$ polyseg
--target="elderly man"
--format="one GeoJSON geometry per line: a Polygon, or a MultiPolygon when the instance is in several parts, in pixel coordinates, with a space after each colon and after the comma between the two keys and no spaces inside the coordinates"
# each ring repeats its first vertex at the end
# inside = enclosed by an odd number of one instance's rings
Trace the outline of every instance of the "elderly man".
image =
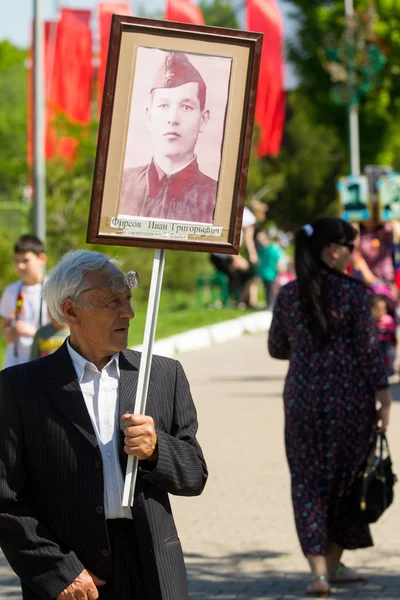
{"type": "Polygon", "coordinates": [[[0,375],[0,420],[2,427],[0,446],[0,543],[5,556],[21,580],[24,599],[91,600],[179,600],[187,598],[187,583],[182,551],[169,504],[168,493],[186,496],[201,494],[207,478],[206,464],[196,437],[197,419],[187,380],[179,363],[173,360],[155,356],[152,363],[146,416],[133,413],[141,354],[127,349],[129,322],[134,316],[131,304],[131,291],[138,283],[137,272],[131,271],[126,275],[106,256],[98,252],[77,251],[66,254],[48,279],[45,289],[50,315],[70,328],[70,336],[59,350],[47,357],[2,371],[0,375]],[[121,507],[124,475],[128,454],[140,459],[133,509],[121,507]]]}
{"type": "Polygon", "coordinates": [[[206,108],[206,85],[198,70],[192,64],[184,52],[166,52],[163,63],[153,82],[150,92],[150,103],[146,110],[146,122],[150,133],[154,156],[150,164],[125,170],[123,181],[119,214],[186,221],[212,223],[217,193],[217,182],[200,171],[195,153],[195,149],[200,133],[204,131],[211,115],[206,108]]]}

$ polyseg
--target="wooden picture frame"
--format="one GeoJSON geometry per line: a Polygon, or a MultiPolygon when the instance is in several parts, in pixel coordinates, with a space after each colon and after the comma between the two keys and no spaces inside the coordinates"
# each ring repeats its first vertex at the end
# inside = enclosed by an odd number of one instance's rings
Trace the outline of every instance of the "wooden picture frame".
{"type": "Polygon", "coordinates": [[[262,34],[252,32],[113,15],[87,235],[87,243],[146,247],[237,254],[239,250],[242,218],[250,153],[262,40],[262,34]]]}

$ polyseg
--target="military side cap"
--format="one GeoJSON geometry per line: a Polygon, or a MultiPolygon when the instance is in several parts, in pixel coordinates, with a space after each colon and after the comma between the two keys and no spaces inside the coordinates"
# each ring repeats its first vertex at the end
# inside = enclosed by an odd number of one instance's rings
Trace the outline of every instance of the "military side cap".
{"type": "Polygon", "coordinates": [[[154,89],[165,88],[174,88],[192,82],[198,83],[199,87],[199,97],[202,110],[205,106],[206,92],[206,86],[204,81],[199,72],[189,60],[186,54],[182,52],[166,52],[163,62],[154,79],[151,88],[151,93],[154,89]]]}

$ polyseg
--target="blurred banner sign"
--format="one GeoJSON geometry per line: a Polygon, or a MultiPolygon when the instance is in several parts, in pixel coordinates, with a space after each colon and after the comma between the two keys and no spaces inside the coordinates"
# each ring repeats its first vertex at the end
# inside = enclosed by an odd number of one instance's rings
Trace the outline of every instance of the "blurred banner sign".
{"type": "Polygon", "coordinates": [[[379,178],[377,186],[379,195],[379,208],[380,220],[383,221],[400,220],[400,173],[390,173],[379,178]]]}
{"type": "Polygon", "coordinates": [[[371,216],[371,211],[368,178],[365,176],[358,176],[350,175],[346,177],[342,177],[338,180],[337,189],[339,194],[342,212],[341,215],[344,220],[349,221],[363,221],[368,220],[371,216]]]}
{"type": "Polygon", "coordinates": [[[374,165],[367,165],[364,169],[364,174],[368,177],[369,185],[369,190],[372,204],[377,204],[378,200],[377,196],[378,194],[378,181],[380,177],[387,175],[393,171],[392,166],[374,165]]]}

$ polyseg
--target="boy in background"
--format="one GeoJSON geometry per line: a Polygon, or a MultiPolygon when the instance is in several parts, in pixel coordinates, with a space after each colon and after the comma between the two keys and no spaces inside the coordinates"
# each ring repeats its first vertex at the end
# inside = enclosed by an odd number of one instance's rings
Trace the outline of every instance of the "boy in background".
{"type": "Polygon", "coordinates": [[[14,255],[15,267],[20,279],[6,287],[0,300],[0,315],[3,319],[2,328],[2,334],[7,343],[7,347],[4,368],[29,361],[33,338],[38,328],[49,321],[46,304],[42,295],[44,280],[44,269],[46,262],[46,256],[43,242],[33,235],[24,235],[19,238],[14,247],[14,255]]]}

